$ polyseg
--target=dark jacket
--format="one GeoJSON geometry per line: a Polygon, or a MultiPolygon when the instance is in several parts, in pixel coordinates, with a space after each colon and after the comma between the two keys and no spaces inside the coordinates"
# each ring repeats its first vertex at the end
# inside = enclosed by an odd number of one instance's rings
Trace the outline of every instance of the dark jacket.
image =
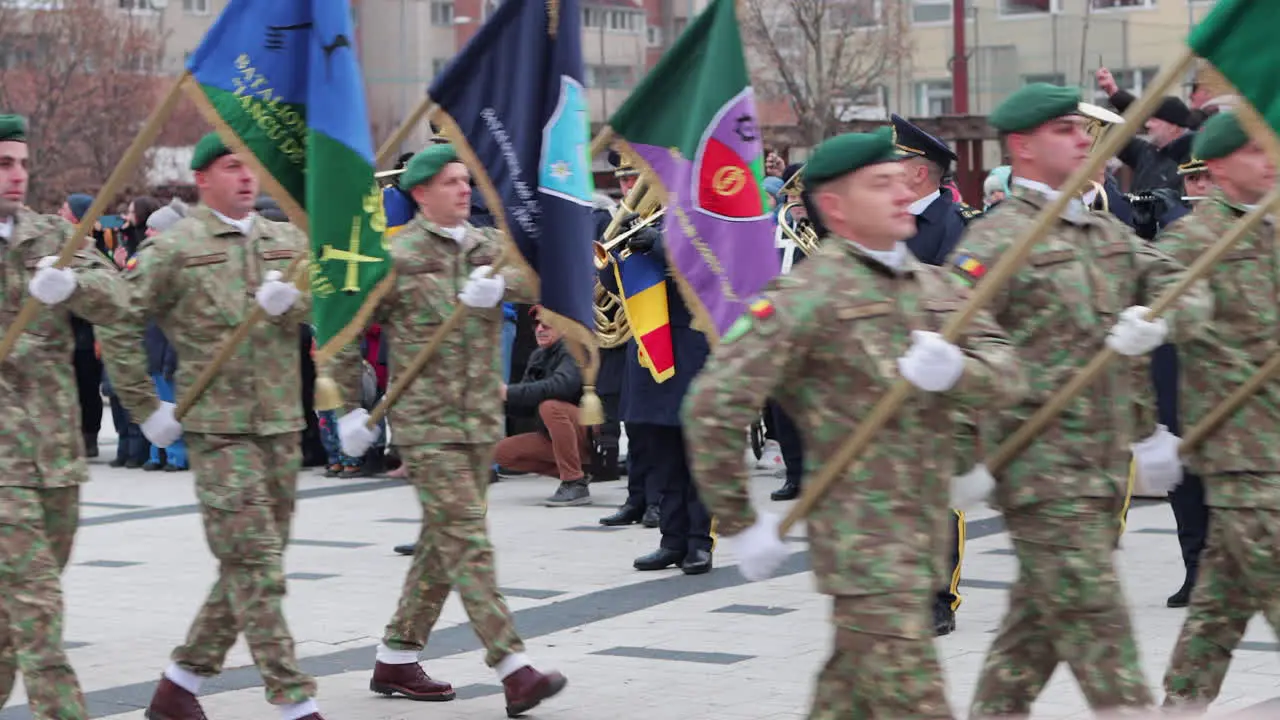
{"type": "MultiPolygon", "coordinates": [[[[1115,94],[1111,95],[1109,99],[1110,104],[1115,107],[1118,112],[1123,114],[1127,109],[1131,105],[1136,101],[1136,97],[1127,91],[1123,90],[1118,90],[1115,94]]],[[[1201,109],[1190,109],[1187,118],[1187,127],[1191,130],[1198,130],[1203,123],[1213,113],[1208,113],[1201,109]]]]}
{"type": "MultiPolygon", "coordinates": [[[[600,364],[597,375],[596,391],[600,396],[609,395],[614,396],[621,395],[626,364],[626,353],[627,343],[623,344],[615,348],[600,350],[600,364]]],[[[612,214],[608,211],[597,207],[591,214],[595,223],[595,238],[600,240],[612,219],[612,214]]],[[[620,305],[615,312],[622,312],[620,305]]]]}
{"type": "Polygon", "coordinates": [[[153,322],[148,322],[144,337],[144,345],[147,355],[148,371],[149,375],[160,375],[171,380],[176,372],[178,360],[176,350],[167,340],[162,330],[153,322]]]}
{"type": "MultiPolygon", "coordinates": [[[[513,414],[536,415],[542,401],[557,400],[576,404],[580,401],[583,389],[583,382],[578,365],[566,349],[565,342],[561,340],[545,348],[538,348],[530,356],[521,381],[508,386],[506,403],[507,411],[513,414]]],[[[545,427],[539,416],[536,423],[540,432],[545,432],[545,427]]]]}
{"type": "Polygon", "coordinates": [[[955,203],[948,190],[942,190],[939,196],[916,218],[917,234],[906,241],[913,255],[922,262],[931,265],[942,265],[954,250],[968,222],[982,213],[955,203]]]}
{"type": "MultiPolygon", "coordinates": [[[[1189,161],[1191,156],[1191,146],[1194,134],[1189,131],[1161,149],[1142,139],[1133,139],[1118,153],[1117,158],[1134,172],[1129,192],[1140,193],[1159,188],[1170,188],[1181,194],[1183,185],[1182,178],[1177,174],[1178,166],[1189,161]]],[[[1121,114],[1134,101],[1133,95],[1120,90],[1109,99],[1111,103],[1121,114]]],[[[1190,123],[1193,129],[1203,122],[1204,116],[1203,111],[1192,111],[1190,123]]]]}

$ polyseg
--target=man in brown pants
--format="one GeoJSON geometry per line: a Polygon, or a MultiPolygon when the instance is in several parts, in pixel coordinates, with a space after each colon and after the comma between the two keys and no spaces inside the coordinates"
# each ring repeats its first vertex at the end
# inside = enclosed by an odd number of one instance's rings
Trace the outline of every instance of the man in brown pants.
{"type": "MultiPolygon", "coordinates": [[[[531,354],[521,382],[500,388],[509,413],[536,415],[537,431],[508,437],[497,443],[494,460],[501,466],[516,471],[558,476],[561,481],[557,491],[543,503],[550,507],[587,505],[591,503],[587,480],[582,467],[582,454],[586,446],[586,430],[579,422],[578,403],[582,393],[583,383],[577,364],[564,346],[562,333],[538,321],[534,327],[538,349],[531,354]]],[[[530,312],[536,317],[539,307],[530,312]]]]}

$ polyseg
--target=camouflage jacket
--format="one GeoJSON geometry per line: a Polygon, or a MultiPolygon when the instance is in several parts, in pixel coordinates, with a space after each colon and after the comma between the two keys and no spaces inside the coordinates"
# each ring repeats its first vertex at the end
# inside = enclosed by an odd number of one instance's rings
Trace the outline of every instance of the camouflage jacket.
{"type": "MultiPolygon", "coordinates": [[[[67,301],[51,308],[42,304],[34,319],[25,328],[9,356],[0,365],[0,468],[0,486],[39,487],[49,488],[74,485],[89,480],[81,432],[78,392],[72,360],[74,346],[71,313],[95,324],[117,322],[127,303],[126,292],[115,267],[90,246],[77,254],[70,266],[77,275],[78,287],[67,301]]],[[[73,231],[72,226],[57,216],[39,215],[23,208],[17,213],[11,238],[0,242],[0,327],[6,332],[29,297],[27,285],[42,257],[58,255],[73,231]]],[[[141,348],[141,335],[136,344],[141,348]]]]}
{"type": "MultiPolygon", "coordinates": [[[[966,300],[969,290],[944,270],[909,259],[902,275],[895,274],[842,238],[829,235],[818,253],[779,279],[727,333],[690,389],[682,411],[691,464],[700,495],[726,535],[735,535],[755,522],[741,450],[743,434],[769,396],[775,399],[795,422],[801,434],[807,473],[820,469],[898,378],[897,359],[908,350],[912,329],[937,331],[966,300]]],[[[936,557],[932,544],[948,514],[948,480],[955,470],[950,454],[956,408],[1015,403],[1025,393],[1022,371],[1010,344],[988,315],[979,313],[959,343],[966,355],[966,370],[957,385],[946,394],[915,392],[807,519],[813,569],[823,592],[839,595],[900,591],[904,569],[883,566],[883,549],[904,546],[903,560],[936,557]]],[[[931,584],[935,574],[927,564],[921,577],[931,584]]]]}
{"type": "MultiPolygon", "coordinates": [[[[1083,211],[1057,220],[1023,265],[997,294],[988,308],[1016,345],[1027,370],[1031,393],[1020,405],[984,424],[987,448],[993,448],[1013,432],[1104,347],[1104,340],[1120,311],[1131,305],[1149,305],[1186,271],[1180,263],[1134,236],[1129,228],[1108,214],[1083,211]]],[[[1006,508],[1071,497],[1112,497],[1120,491],[1120,479],[1134,435],[1134,376],[1129,363],[1122,358],[1109,364],[1093,387],[1078,395],[1026,450],[998,474],[997,503],[1006,508]]],[[[949,264],[953,274],[975,284],[1012,244],[1022,240],[1049,199],[1039,192],[1016,185],[1011,196],[970,226],[949,264]]],[[[1164,316],[1169,323],[1171,343],[1196,334],[1206,325],[1212,304],[1206,283],[1197,283],[1164,316]]]]}
{"type": "MultiPolygon", "coordinates": [[[[1280,350],[1280,249],[1274,223],[1265,220],[1263,225],[1239,241],[1207,276],[1214,298],[1214,321],[1206,334],[1178,345],[1180,365],[1179,394],[1184,427],[1195,424],[1280,350]]],[[[1268,480],[1218,477],[1206,481],[1207,504],[1218,506],[1280,508],[1280,389],[1274,382],[1267,385],[1186,458],[1190,468],[1204,476],[1220,476],[1225,473],[1256,473],[1268,480]]],[[[1241,219],[1247,210],[1229,202],[1219,190],[1198,204],[1193,212],[1158,236],[1159,246],[1188,266],[1241,219]]]]}
{"type": "MultiPolygon", "coordinates": [[[[123,273],[133,303],[125,321],[98,335],[114,389],[134,422],[142,423],[158,406],[141,341],[147,319],[157,322],[180,359],[175,380],[176,397],[180,399],[226,340],[256,307],[255,293],[271,269],[285,273],[293,259],[308,252],[308,240],[296,227],[255,216],[249,237],[217,218],[208,208],[202,206],[167,231],[144,242],[123,273]]],[[[309,321],[310,299],[304,292],[287,313],[260,321],[222,367],[202,396],[181,421],[185,430],[200,433],[271,435],[297,431],[303,429],[299,345],[300,323],[309,321]]]]}
{"type": "MultiPolygon", "coordinates": [[[[446,336],[420,376],[416,378],[389,413],[397,446],[445,443],[484,444],[496,442],[504,436],[504,406],[499,389],[502,379],[501,352],[502,304],[490,309],[468,308],[465,319],[446,336]]],[[[389,372],[393,382],[461,303],[457,298],[475,267],[495,264],[507,240],[497,229],[466,226],[466,233],[461,244],[419,214],[391,239],[396,282],[375,310],[372,322],[381,323],[390,352],[389,372]]],[[[513,262],[499,270],[505,281],[507,302],[534,302],[532,286],[523,267],[513,262]]],[[[334,377],[345,393],[349,390],[356,354],[349,348],[336,356],[334,377]]]]}

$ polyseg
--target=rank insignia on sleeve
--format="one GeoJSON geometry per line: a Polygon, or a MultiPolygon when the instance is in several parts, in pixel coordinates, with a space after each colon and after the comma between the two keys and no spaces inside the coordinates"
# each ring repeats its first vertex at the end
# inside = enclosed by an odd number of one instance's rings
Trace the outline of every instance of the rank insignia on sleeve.
{"type": "Polygon", "coordinates": [[[136,256],[129,258],[124,267],[124,271],[131,271],[135,269],[138,265],[138,261],[136,256]]]}
{"type": "Polygon", "coordinates": [[[750,313],[760,319],[766,319],[770,317],[774,314],[774,306],[769,300],[763,299],[759,299],[752,302],[749,307],[750,313]]]}
{"type": "Polygon", "coordinates": [[[968,281],[975,282],[983,277],[987,271],[985,267],[978,259],[966,254],[957,254],[953,260],[953,264],[968,281]]]}

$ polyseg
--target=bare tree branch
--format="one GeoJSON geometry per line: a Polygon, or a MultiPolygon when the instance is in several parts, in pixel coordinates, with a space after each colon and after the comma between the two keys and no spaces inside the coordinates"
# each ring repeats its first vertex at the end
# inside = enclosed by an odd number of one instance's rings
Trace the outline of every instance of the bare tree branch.
{"type": "Polygon", "coordinates": [[[890,70],[910,57],[911,43],[903,21],[910,0],[742,0],[744,41],[755,88],[763,101],[785,101],[794,113],[796,122],[807,140],[814,145],[832,133],[841,121],[840,114],[860,97],[876,91],[883,84],[890,70]]]}

